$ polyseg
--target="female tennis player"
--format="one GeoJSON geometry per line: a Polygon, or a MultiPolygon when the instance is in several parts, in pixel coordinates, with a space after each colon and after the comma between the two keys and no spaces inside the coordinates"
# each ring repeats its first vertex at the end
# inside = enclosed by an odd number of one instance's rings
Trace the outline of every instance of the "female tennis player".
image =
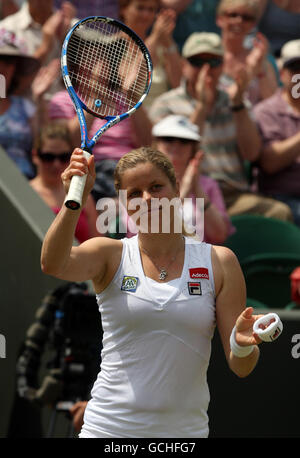
{"type": "MultiPolygon", "coordinates": [[[[209,402],[209,393],[206,376],[211,350],[211,341],[217,325],[229,366],[238,377],[246,377],[258,362],[260,338],[253,331],[253,324],[262,315],[253,315],[253,308],[245,308],[246,299],[245,282],[236,257],[229,249],[200,242],[171,229],[167,234],[162,229],[162,212],[152,205],[154,197],[172,199],[180,196],[173,167],[166,155],[149,148],[141,148],[123,155],[115,170],[116,191],[127,190],[127,206],[137,197],[147,204],[148,219],[158,210],[160,226],[158,233],[140,231],[135,237],[118,240],[101,237],[91,239],[74,248],[72,242],[80,211],[62,208],[47,232],[42,248],[41,261],[43,272],[68,281],[81,281],[92,280],[101,315],[104,333],[101,369],[93,388],[84,416],[84,423],[79,438],[104,438],[121,437],[133,438],[162,437],[201,438],[209,435],[207,410],[209,402]]],[[[70,163],[61,176],[67,193],[71,176],[87,174],[83,203],[87,200],[95,179],[94,161],[92,156],[86,161],[80,149],[74,149],[70,163]]],[[[170,211],[171,224],[176,214],[170,211]]]]}

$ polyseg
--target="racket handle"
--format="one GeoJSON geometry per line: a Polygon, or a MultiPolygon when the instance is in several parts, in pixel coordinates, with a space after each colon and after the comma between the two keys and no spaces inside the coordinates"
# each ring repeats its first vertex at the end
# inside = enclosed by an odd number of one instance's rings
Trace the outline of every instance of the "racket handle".
{"type": "MultiPolygon", "coordinates": [[[[71,180],[69,190],[64,202],[66,207],[73,210],[76,210],[80,208],[82,204],[82,198],[86,182],[87,176],[87,174],[83,176],[74,175],[71,180]]],[[[83,151],[84,156],[88,160],[91,155],[91,154],[86,151],[83,151]]]]}

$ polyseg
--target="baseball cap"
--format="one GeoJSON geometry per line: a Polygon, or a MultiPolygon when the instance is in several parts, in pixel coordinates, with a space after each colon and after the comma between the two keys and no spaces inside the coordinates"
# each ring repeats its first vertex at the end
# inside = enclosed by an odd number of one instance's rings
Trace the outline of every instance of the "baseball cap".
{"type": "Polygon", "coordinates": [[[281,52],[281,62],[282,66],[286,66],[294,62],[299,60],[300,62],[300,39],[296,39],[298,40],[292,40],[288,42],[282,47],[281,52]]]}
{"type": "Polygon", "coordinates": [[[220,36],[214,33],[202,32],[193,32],[187,39],[184,44],[182,51],[182,57],[188,58],[194,56],[198,54],[207,53],[219,56],[223,56],[224,52],[220,36]]]}
{"type": "Polygon", "coordinates": [[[177,115],[169,115],[163,119],[153,126],[152,131],[152,135],[155,137],[169,137],[186,139],[194,141],[200,141],[201,139],[199,132],[198,126],[191,123],[185,116],[177,115]]]}

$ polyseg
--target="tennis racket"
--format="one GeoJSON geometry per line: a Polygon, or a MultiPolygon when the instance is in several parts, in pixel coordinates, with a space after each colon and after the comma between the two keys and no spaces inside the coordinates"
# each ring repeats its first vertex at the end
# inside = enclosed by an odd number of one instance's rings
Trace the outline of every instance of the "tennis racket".
{"type": "MultiPolygon", "coordinates": [[[[132,114],[138,109],[149,92],[152,80],[152,63],[150,54],[142,40],[127,26],[115,19],[99,16],[92,16],[81,20],[72,27],[65,38],[62,49],[61,62],[62,75],[65,85],[72,100],[80,123],[81,139],[81,147],[84,152],[84,156],[88,159],[92,153],[92,149],[103,133],[132,114]],[[96,117],[105,119],[106,123],[101,127],[91,139],[88,138],[87,126],[84,111],[90,113],[96,117]]],[[[71,209],[78,209],[82,203],[82,196],[87,176],[72,176],[69,190],[65,200],[65,205],[71,209]]]]}

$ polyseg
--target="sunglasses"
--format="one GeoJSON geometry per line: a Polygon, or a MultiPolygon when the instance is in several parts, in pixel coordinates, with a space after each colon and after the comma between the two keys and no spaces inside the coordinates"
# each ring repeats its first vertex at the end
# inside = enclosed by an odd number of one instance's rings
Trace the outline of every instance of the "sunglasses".
{"type": "Polygon", "coordinates": [[[188,58],[189,63],[194,67],[198,67],[199,68],[208,63],[211,68],[216,68],[223,64],[223,59],[219,58],[213,58],[207,59],[199,57],[193,57],[195,56],[188,58]]]}
{"type": "Polygon", "coordinates": [[[234,12],[228,13],[230,12],[224,12],[223,15],[229,18],[235,18],[239,17],[240,18],[245,22],[254,22],[256,21],[256,17],[250,14],[245,14],[234,12]]]}
{"type": "Polygon", "coordinates": [[[62,163],[66,163],[70,160],[71,154],[72,153],[66,152],[58,154],[50,152],[44,152],[38,151],[37,154],[41,161],[47,163],[51,163],[55,161],[56,159],[60,161],[62,163]]]}
{"type": "Polygon", "coordinates": [[[173,143],[172,142],[178,141],[183,144],[188,144],[194,141],[192,140],[183,138],[171,137],[160,137],[159,139],[162,141],[169,143],[173,143]]]}

